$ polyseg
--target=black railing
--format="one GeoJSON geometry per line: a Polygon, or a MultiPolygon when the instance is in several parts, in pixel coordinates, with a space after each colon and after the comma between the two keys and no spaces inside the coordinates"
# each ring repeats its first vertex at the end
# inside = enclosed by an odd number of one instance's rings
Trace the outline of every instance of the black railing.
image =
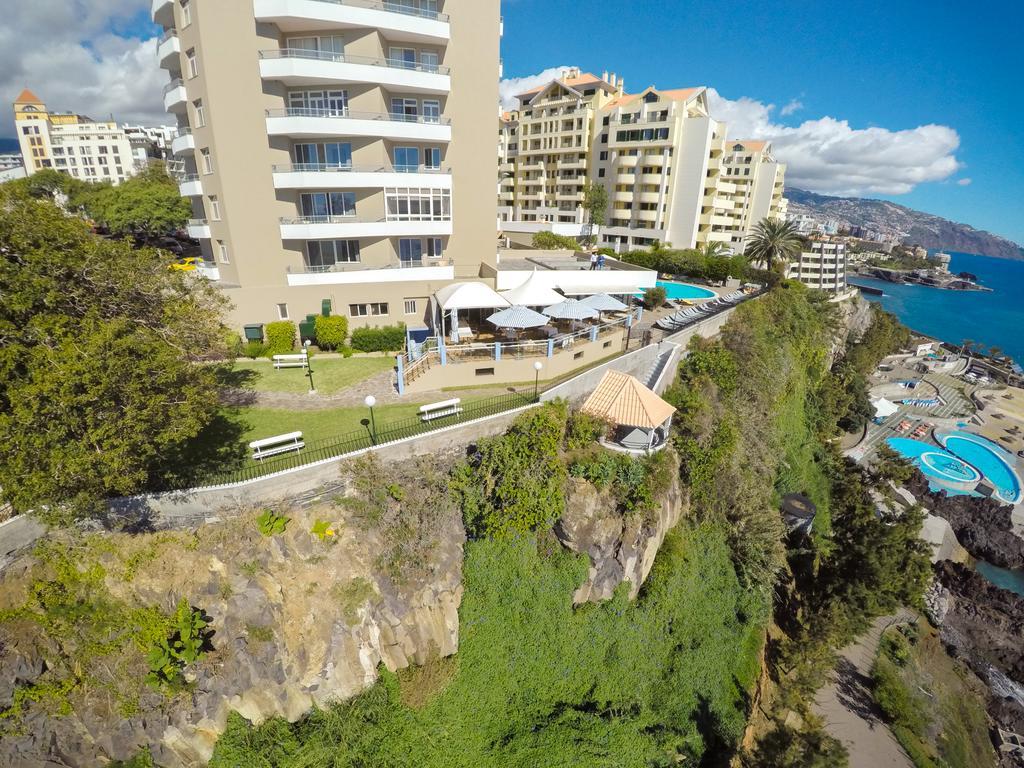
{"type": "Polygon", "coordinates": [[[443,428],[514,410],[537,402],[537,394],[532,391],[525,393],[511,392],[495,397],[469,402],[458,413],[424,422],[419,415],[388,422],[378,418],[372,423],[367,419],[365,428],[306,444],[305,448],[295,453],[286,454],[259,461],[247,458],[236,468],[205,476],[199,487],[228,485],[245,482],[339,457],[359,451],[436,431],[443,428]]]}

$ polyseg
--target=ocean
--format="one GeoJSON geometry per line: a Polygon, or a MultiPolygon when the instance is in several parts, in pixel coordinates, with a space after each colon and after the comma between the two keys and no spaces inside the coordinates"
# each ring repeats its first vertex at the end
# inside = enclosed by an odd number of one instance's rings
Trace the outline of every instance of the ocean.
{"type": "Polygon", "coordinates": [[[902,285],[853,276],[854,282],[882,289],[885,295],[880,297],[864,294],[867,299],[880,302],[883,307],[897,315],[904,324],[916,331],[952,344],[959,344],[965,339],[970,339],[986,347],[997,346],[1024,366],[1024,261],[1002,259],[952,252],[951,272],[965,271],[976,275],[983,286],[991,288],[993,292],[965,292],[944,290],[913,285],[902,285]]]}

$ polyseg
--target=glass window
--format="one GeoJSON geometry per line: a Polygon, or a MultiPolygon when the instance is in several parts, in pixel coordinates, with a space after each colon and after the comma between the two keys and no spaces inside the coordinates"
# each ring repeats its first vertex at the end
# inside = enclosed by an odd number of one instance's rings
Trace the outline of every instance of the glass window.
{"type": "Polygon", "coordinates": [[[288,306],[286,303],[276,304],[279,320],[288,320],[289,318],[288,306]]]}
{"type": "Polygon", "coordinates": [[[414,299],[408,299],[404,301],[404,311],[406,315],[413,315],[417,314],[417,301],[414,299]]]}
{"type": "Polygon", "coordinates": [[[443,255],[443,242],[441,238],[430,238],[428,241],[428,257],[431,259],[440,259],[443,255]]]}
{"type": "Polygon", "coordinates": [[[322,193],[303,193],[300,200],[302,215],[306,217],[317,217],[340,216],[349,217],[355,215],[355,192],[336,192],[322,193]]]}
{"type": "Polygon", "coordinates": [[[439,123],[441,110],[440,107],[440,102],[436,100],[423,100],[423,118],[424,122],[433,123],[439,123]]]}
{"type": "Polygon", "coordinates": [[[420,165],[420,152],[419,148],[413,147],[394,147],[394,166],[397,171],[402,172],[414,172],[418,170],[420,165]]]}
{"type": "Polygon", "coordinates": [[[187,62],[187,75],[190,79],[198,76],[198,63],[195,48],[187,50],[186,54],[187,62]]]}
{"type": "Polygon", "coordinates": [[[401,262],[405,264],[422,261],[423,251],[422,241],[418,239],[403,238],[399,240],[399,254],[401,262]]]}
{"type": "Polygon", "coordinates": [[[415,122],[418,117],[418,103],[415,99],[397,98],[392,98],[391,103],[391,114],[395,119],[404,121],[415,122]]]}
{"type": "Polygon", "coordinates": [[[441,166],[441,152],[440,148],[434,147],[429,147],[424,150],[424,165],[427,170],[440,170],[441,166]]]}
{"type": "Polygon", "coordinates": [[[205,112],[202,100],[200,99],[193,102],[196,127],[200,128],[206,126],[205,112]]]}
{"type": "Polygon", "coordinates": [[[220,263],[226,264],[230,263],[229,258],[228,248],[226,244],[222,241],[218,241],[218,256],[220,263]]]}
{"type": "Polygon", "coordinates": [[[423,51],[420,55],[420,68],[429,72],[437,72],[439,68],[439,57],[436,52],[428,51],[423,51]]]}
{"type": "Polygon", "coordinates": [[[416,68],[416,51],[412,49],[392,47],[389,51],[390,66],[412,69],[416,68]]]}
{"type": "Polygon", "coordinates": [[[188,27],[192,22],[190,0],[181,0],[180,6],[181,8],[182,28],[188,27]]]}
{"type": "Polygon", "coordinates": [[[202,164],[203,168],[203,173],[208,175],[213,173],[212,157],[209,149],[204,148],[201,151],[202,164]]]}
{"type": "Polygon", "coordinates": [[[216,196],[209,196],[208,200],[209,204],[209,218],[214,221],[218,221],[221,220],[221,210],[219,200],[216,196]]]}

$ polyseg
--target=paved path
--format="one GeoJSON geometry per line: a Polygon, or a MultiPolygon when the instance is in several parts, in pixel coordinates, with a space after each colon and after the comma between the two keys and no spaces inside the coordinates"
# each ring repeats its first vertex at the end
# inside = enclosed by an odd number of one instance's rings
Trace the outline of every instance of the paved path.
{"type": "Polygon", "coordinates": [[[914,615],[902,610],[898,615],[879,618],[867,633],[841,652],[840,660],[830,678],[830,683],[817,693],[814,708],[815,713],[824,719],[829,733],[848,748],[850,755],[849,768],[913,768],[913,764],[882,720],[881,714],[873,700],[870,688],[872,666],[877,655],[882,632],[890,624],[913,620],[914,615]]]}

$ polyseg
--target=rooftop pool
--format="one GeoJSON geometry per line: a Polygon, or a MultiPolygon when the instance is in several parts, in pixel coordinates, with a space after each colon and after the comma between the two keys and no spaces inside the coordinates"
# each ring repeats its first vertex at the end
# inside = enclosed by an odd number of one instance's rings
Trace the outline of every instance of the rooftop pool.
{"type": "Polygon", "coordinates": [[[667,298],[677,300],[703,300],[716,298],[717,294],[713,291],[694,285],[672,281],[665,281],[659,280],[656,284],[657,286],[665,289],[667,298]]]}
{"type": "Polygon", "coordinates": [[[984,475],[988,483],[992,485],[999,500],[1009,504],[1016,504],[1022,501],[1022,492],[1021,481],[1013,467],[1015,460],[1012,455],[990,440],[975,434],[961,431],[937,434],[939,441],[947,451],[973,466],[984,475]]]}

